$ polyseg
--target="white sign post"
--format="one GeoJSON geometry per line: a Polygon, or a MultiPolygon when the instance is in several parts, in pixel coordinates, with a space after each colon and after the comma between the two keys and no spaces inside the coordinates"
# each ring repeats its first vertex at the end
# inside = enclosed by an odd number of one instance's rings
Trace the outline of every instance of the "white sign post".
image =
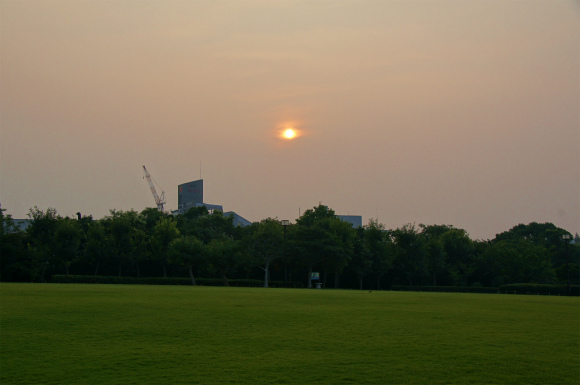
{"type": "Polygon", "coordinates": [[[320,279],[319,272],[312,272],[311,276],[311,280],[317,280],[317,282],[315,282],[316,286],[317,289],[321,289],[321,284],[320,279]]]}

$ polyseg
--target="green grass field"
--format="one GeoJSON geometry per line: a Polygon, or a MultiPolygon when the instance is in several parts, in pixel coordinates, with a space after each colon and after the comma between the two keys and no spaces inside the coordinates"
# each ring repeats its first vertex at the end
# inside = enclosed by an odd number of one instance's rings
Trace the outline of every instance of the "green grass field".
{"type": "Polygon", "coordinates": [[[535,296],[325,290],[154,286],[24,284],[0,284],[0,383],[6,384],[371,384],[578,384],[580,377],[580,310],[578,298],[535,296]]]}

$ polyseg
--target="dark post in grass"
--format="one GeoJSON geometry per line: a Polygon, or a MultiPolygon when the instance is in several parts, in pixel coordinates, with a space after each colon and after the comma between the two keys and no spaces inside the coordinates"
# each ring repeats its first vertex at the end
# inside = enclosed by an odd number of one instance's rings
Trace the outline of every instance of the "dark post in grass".
{"type": "Polygon", "coordinates": [[[565,234],[561,236],[565,243],[566,264],[567,284],[567,295],[571,297],[571,289],[569,271],[569,265],[568,246],[568,242],[571,238],[570,234],[565,234]]]}
{"type": "Polygon", "coordinates": [[[286,243],[287,226],[289,225],[289,220],[281,220],[281,224],[283,225],[284,229],[284,241],[283,248],[284,268],[284,275],[285,287],[288,287],[287,272],[286,243]]]}

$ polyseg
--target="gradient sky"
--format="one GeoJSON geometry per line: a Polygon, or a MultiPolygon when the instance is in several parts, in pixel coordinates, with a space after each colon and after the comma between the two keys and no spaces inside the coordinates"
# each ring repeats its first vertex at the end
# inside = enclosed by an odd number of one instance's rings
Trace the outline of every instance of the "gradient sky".
{"type": "Polygon", "coordinates": [[[224,1],[0,1],[0,204],[15,218],[25,218],[30,207],[55,207],[61,215],[73,216],[78,211],[101,219],[110,209],[137,210],[156,206],[143,175],[143,164],[167,196],[167,209],[177,209],[177,185],[200,178],[204,179],[206,203],[220,204],[254,222],[270,216],[293,221],[303,212],[321,202],[341,214],[362,215],[364,224],[374,217],[391,229],[408,223],[449,224],[466,230],[473,239],[488,239],[520,223],[551,222],[573,233],[580,232],[580,30],[578,1],[385,1],[276,1],[246,0],[224,1]],[[277,137],[281,128],[296,127],[302,135],[290,141],[277,137]]]}

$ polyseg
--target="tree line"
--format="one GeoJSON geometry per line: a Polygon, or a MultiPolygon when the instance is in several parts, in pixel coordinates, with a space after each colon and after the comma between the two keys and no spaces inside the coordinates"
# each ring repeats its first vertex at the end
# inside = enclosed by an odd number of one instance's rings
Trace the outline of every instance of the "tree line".
{"type": "Polygon", "coordinates": [[[188,277],[194,286],[197,278],[217,277],[228,287],[229,279],[261,279],[266,288],[272,279],[285,284],[300,282],[306,287],[312,287],[312,274],[317,271],[323,287],[367,289],[389,289],[392,285],[493,287],[514,283],[566,284],[569,275],[572,284],[577,285],[579,280],[580,243],[577,234],[573,243],[566,245],[561,236],[570,233],[550,223],[521,224],[499,234],[493,240],[472,240],[466,231],[450,225],[406,224],[396,229],[387,229],[373,218],[364,227],[356,228],[337,217],[332,209],[321,204],[305,211],[294,223],[284,226],[282,220],[268,218],[246,227],[234,226],[233,218],[218,211],[209,212],[205,207],[197,207],[175,216],[148,207],[140,212],[111,210],[109,216],[96,220],[90,216],[62,217],[53,207],[43,211],[37,207],[30,209],[28,226],[24,232],[18,228],[11,217],[0,210],[0,282],[48,282],[53,274],[146,277],[188,277]]]}

